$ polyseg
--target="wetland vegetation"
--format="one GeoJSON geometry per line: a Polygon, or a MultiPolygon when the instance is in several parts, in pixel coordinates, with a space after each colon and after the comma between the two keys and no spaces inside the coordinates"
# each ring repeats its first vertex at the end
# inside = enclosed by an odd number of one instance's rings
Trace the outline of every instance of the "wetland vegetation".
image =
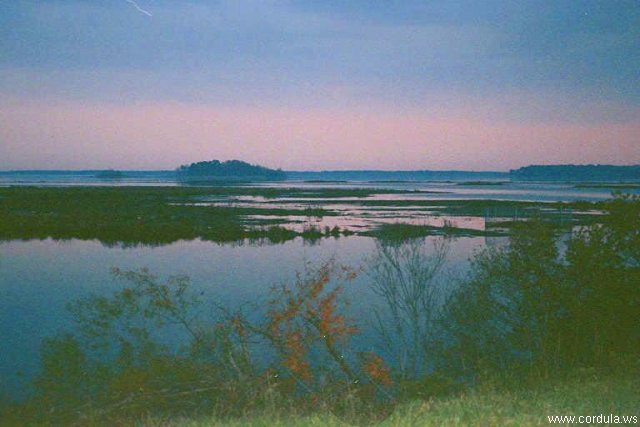
{"type": "MultiPolygon", "coordinates": [[[[378,237],[375,255],[365,271],[331,261],[302,269],[294,281],[273,287],[267,298],[232,309],[216,302],[216,296],[194,291],[188,276],[161,278],[147,270],[113,271],[123,282],[122,288],[110,295],[84,297],[69,305],[74,326],[42,342],[42,369],[33,382],[34,392],[27,400],[3,407],[3,420],[11,426],[21,422],[94,425],[131,424],[194,425],[201,423],[252,423],[271,416],[296,424],[311,420],[325,422],[330,411],[335,422],[386,422],[403,425],[430,416],[444,424],[463,419],[476,424],[489,420],[535,425],[544,422],[545,411],[632,411],[639,399],[631,384],[638,375],[640,331],[640,198],[622,195],[610,201],[596,204],[571,203],[572,208],[599,208],[598,221],[567,229],[536,215],[510,227],[507,245],[488,247],[474,255],[469,273],[448,283],[444,294],[435,274],[447,266],[447,243],[461,232],[445,222],[433,248],[427,248],[421,229],[399,224],[383,225],[391,238],[378,237]],[[350,316],[344,290],[363,274],[383,303],[374,309],[378,334],[365,349],[353,345],[365,320],[350,316]],[[503,412],[496,417],[487,412],[497,404],[503,412]],[[567,402],[562,396],[566,391],[578,401],[567,402]],[[611,385],[604,394],[593,391],[611,385]]],[[[142,218],[149,218],[148,233],[164,233],[163,227],[178,223],[174,236],[213,224],[242,226],[246,208],[183,205],[242,192],[247,196],[268,198],[310,196],[307,190],[219,187],[163,189],[40,188],[1,189],[3,216],[27,227],[30,217],[37,232],[48,234],[50,225],[59,224],[59,239],[75,224],[93,238],[88,229],[121,221],[122,228],[105,229],[112,233],[124,233],[137,228],[142,218]]],[[[437,201],[441,207],[468,215],[489,208],[525,208],[531,204],[493,201],[437,201]]],[[[314,192],[324,200],[352,196],[349,190],[314,192]]],[[[310,232],[308,238],[320,238],[325,234],[310,232]]]]}
{"type": "Polygon", "coordinates": [[[230,242],[248,239],[282,242],[297,237],[312,238],[356,234],[384,237],[406,237],[434,234],[476,235],[501,233],[499,228],[509,229],[509,221],[490,224],[480,230],[471,230],[451,225],[451,221],[440,227],[420,222],[430,217],[466,217],[519,219],[536,216],[551,218],[571,212],[570,225],[586,225],[598,220],[602,202],[558,202],[552,203],[491,200],[414,200],[412,196],[429,194],[425,192],[389,189],[341,188],[261,187],[229,185],[200,187],[0,187],[0,239],[96,239],[108,244],[164,244],[181,240],[203,239],[218,242],[230,242]],[[387,209],[389,217],[393,209],[410,208],[415,212],[409,217],[411,224],[399,219],[392,224],[376,222],[377,217],[373,210],[387,209]],[[313,219],[340,216],[356,221],[360,218],[372,219],[368,226],[359,228],[334,225],[316,224],[313,219]],[[359,212],[342,213],[336,204],[357,208],[359,212]],[[302,228],[288,227],[292,223],[302,223],[302,228]]]}
{"type": "Polygon", "coordinates": [[[315,217],[333,215],[330,211],[310,205],[299,209],[246,207],[198,205],[205,199],[214,199],[232,196],[257,196],[265,198],[300,196],[308,197],[321,194],[322,198],[361,197],[376,192],[365,190],[324,190],[317,192],[295,189],[282,189],[239,187],[83,187],[79,188],[69,187],[58,188],[42,187],[9,187],[0,189],[0,239],[41,239],[50,237],[56,239],[96,239],[109,244],[162,244],[180,240],[200,239],[221,242],[228,242],[246,239],[290,239],[303,234],[285,230],[278,226],[277,218],[292,215],[315,217]],[[248,217],[255,214],[270,215],[276,218],[270,221],[259,221],[264,227],[258,228],[248,217]]]}

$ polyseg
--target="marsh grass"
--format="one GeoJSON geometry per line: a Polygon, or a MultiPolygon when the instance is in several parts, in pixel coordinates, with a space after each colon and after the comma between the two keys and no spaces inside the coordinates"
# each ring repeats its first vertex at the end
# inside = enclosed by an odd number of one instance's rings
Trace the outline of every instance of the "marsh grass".
{"type": "MultiPolygon", "coordinates": [[[[201,303],[200,294],[190,294],[187,277],[175,277],[162,281],[148,271],[113,272],[129,284],[109,297],[90,297],[70,305],[77,329],[42,342],[43,369],[33,384],[37,392],[29,402],[2,407],[1,425],[342,425],[346,423],[361,425],[546,425],[546,415],[636,415],[640,404],[639,372],[640,324],[637,316],[640,299],[640,197],[621,196],[609,202],[601,224],[574,232],[561,252],[558,229],[543,221],[521,223],[506,247],[490,248],[475,254],[469,274],[444,300],[441,310],[434,306],[430,286],[444,256],[426,256],[421,247],[379,246],[378,290],[407,308],[396,311],[403,322],[409,319],[407,345],[429,344],[429,351],[411,355],[405,372],[375,352],[360,352],[351,346],[351,338],[361,332],[355,320],[347,316],[342,290],[360,272],[331,262],[297,275],[295,282],[273,288],[261,319],[254,320],[241,309],[235,312],[219,306],[220,318],[202,319],[190,316],[201,303]],[[173,350],[156,333],[165,327],[178,327],[192,339],[173,350]],[[442,341],[431,348],[432,327],[442,341]],[[264,364],[264,349],[271,349],[274,359],[264,364]]],[[[112,189],[111,212],[100,215],[106,204],[88,207],[94,216],[120,214],[129,220],[133,214],[127,211],[132,194],[139,196],[150,214],[167,200],[153,193],[127,193],[128,200],[112,189]]],[[[40,210],[41,218],[84,210],[85,206],[69,198],[54,211],[40,210]]],[[[309,237],[331,235],[332,231],[309,228],[309,237]]],[[[281,229],[268,230],[278,239],[281,229]]],[[[394,244],[407,246],[406,239],[394,244]]],[[[16,212],[16,201],[8,205],[16,212]]]]}
{"type": "MultiPolygon", "coordinates": [[[[320,204],[342,197],[355,197],[354,204],[366,207],[391,207],[414,206],[433,209],[437,214],[448,215],[483,216],[489,211],[510,215],[528,209],[542,207],[556,209],[596,209],[600,205],[586,202],[566,204],[558,203],[510,202],[487,200],[367,200],[362,198],[375,194],[404,194],[393,190],[345,189],[259,188],[235,186],[197,187],[13,187],[0,188],[0,240],[23,239],[96,239],[108,245],[160,245],[182,240],[200,239],[223,243],[251,239],[255,241],[282,242],[299,236],[310,240],[348,234],[346,230],[332,230],[328,233],[308,227],[299,233],[282,228],[283,220],[291,215],[318,218],[337,215],[335,211],[322,208],[320,204]],[[302,197],[306,206],[298,208],[263,208],[258,205],[245,207],[196,204],[200,202],[235,196],[259,196],[268,199],[283,197],[302,197]],[[267,215],[273,219],[252,220],[253,215],[267,215]]],[[[417,237],[433,234],[464,235],[484,235],[488,232],[447,227],[442,228],[392,223],[360,234],[386,239],[417,237]]],[[[589,224],[600,219],[595,215],[579,215],[572,219],[574,224],[589,224]]]]}
{"type": "Polygon", "coordinates": [[[371,231],[361,233],[361,234],[377,238],[386,241],[400,241],[415,238],[419,238],[429,236],[473,236],[500,235],[500,233],[492,231],[486,231],[460,228],[445,224],[443,227],[439,227],[428,225],[402,223],[391,223],[381,224],[371,231]]]}
{"type": "MultiPolygon", "coordinates": [[[[192,204],[202,198],[229,195],[260,195],[266,197],[275,197],[298,192],[294,190],[257,189],[240,187],[202,188],[141,187],[96,187],[62,188],[10,187],[0,189],[0,239],[97,239],[106,244],[141,244],[159,245],[181,240],[203,239],[218,242],[229,242],[251,239],[279,242],[307,235],[290,231],[277,226],[278,218],[293,215],[320,217],[334,214],[329,211],[316,207],[301,209],[266,209],[247,207],[221,206],[198,206],[192,204]],[[275,216],[273,224],[263,220],[262,225],[272,225],[267,229],[252,227],[246,223],[245,218],[257,214],[275,216]]],[[[323,191],[323,197],[342,196],[344,191],[323,191]]],[[[312,233],[305,233],[311,237],[316,238],[312,233]]],[[[356,194],[362,194],[361,190],[356,190],[356,194]]]]}

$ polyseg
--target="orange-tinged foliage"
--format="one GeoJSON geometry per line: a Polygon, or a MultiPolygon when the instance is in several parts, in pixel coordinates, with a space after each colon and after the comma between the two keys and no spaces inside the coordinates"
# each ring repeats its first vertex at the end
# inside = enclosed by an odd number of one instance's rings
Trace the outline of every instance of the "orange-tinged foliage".
{"type": "Polygon", "coordinates": [[[231,318],[230,322],[238,336],[242,339],[246,337],[247,333],[245,326],[242,321],[242,320],[239,316],[235,316],[231,318]]]}
{"type": "Polygon", "coordinates": [[[324,346],[334,358],[337,351],[334,345],[347,342],[358,330],[344,315],[340,314],[339,297],[343,290],[340,286],[330,287],[334,276],[352,281],[356,274],[343,266],[339,271],[333,263],[327,263],[304,277],[298,273],[295,286],[291,288],[284,286],[273,288],[273,296],[267,316],[268,320],[266,328],[271,339],[283,354],[282,365],[299,378],[306,381],[313,378],[309,356],[310,348],[315,345],[324,346]]]}
{"type": "Polygon", "coordinates": [[[390,386],[393,382],[391,378],[391,370],[384,363],[380,357],[373,353],[365,353],[363,357],[364,359],[362,369],[373,382],[386,386],[390,386]]]}
{"type": "Polygon", "coordinates": [[[287,334],[284,341],[284,347],[286,355],[283,361],[283,365],[302,380],[310,380],[312,376],[309,362],[306,360],[307,350],[302,340],[301,332],[295,331],[287,334]]]}

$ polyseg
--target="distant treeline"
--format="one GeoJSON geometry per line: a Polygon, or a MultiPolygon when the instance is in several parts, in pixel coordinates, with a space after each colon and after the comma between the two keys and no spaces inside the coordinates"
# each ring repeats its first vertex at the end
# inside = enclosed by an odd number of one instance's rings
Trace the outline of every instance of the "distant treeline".
{"type": "Polygon", "coordinates": [[[199,181],[204,180],[246,180],[250,181],[259,180],[282,180],[286,179],[286,174],[280,169],[276,170],[257,165],[253,165],[239,160],[233,160],[222,162],[215,160],[210,161],[204,161],[180,166],[177,170],[178,178],[182,179],[199,181]]]}
{"type": "Polygon", "coordinates": [[[481,172],[452,170],[448,171],[421,170],[397,171],[371,170],[338,170],[334,171],[286,171],[287,178],[291,180],[318,181],[426,181],[457,181],[461,180],[465,181],[482,180],[504,180],[509,178],[509,174],[505,172],[499,172],[485,171],[481,172]]]}
{"type": "Polygon", "coordinates": [[[640,165],[628,166],[598,165],[532,165],[509,171],[512,180],[535,181],[611,181],[615,182],[624,181],[640,181],[640,165]]]}
{"type": "Polygon", "coordinates": [[[172,181],[176,179],[189,182],[200,181],[277,181],[282,180],[305,181],[361,181],[378,182],[419,181],[461,181],[470,182],[511,180],[516,181],[567,181],[590,182],[640,182],[640,165],[628,166],[598,165],[532,165],[504,172],[489,171],[429,170],[399,170],[395,171],[375,170],[290,171],[272,169],[238,160],[223,161],[213,160],[183,165],[173,171],[161,170],[156,171],[78,170],[24,170],[0,171],[0,179],[21,181],[71,180],[91,178],[126,178],[132,180],[172,181]]]}

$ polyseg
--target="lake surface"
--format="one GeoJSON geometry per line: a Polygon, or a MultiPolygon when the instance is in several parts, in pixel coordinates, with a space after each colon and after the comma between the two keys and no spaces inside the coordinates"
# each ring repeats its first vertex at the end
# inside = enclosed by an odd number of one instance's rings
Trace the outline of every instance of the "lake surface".
{"type": "MultiPolygon", "coordinates": [[[[511,181],[507,178],[491,179],[484,178],[487,173],[471,173],[461,179],[457,173],[449,176],[444,173],[442,180],[432,181],[377,181],[373,180],[349,181],[318,181],[290,180],[278,182],[251,184],[247,186],[286,187],[317,189],[322,188],[371,188],[422,192],[413,196],[418,200],[446,200],[485,199],[523,201],[573,201],[580,200],[595,201],[609,199],[615,187],[585,187],[583,183],[531,182],[511,181]],[[476,175],[480,177],[477,181],[473,180],[476,175]]],[[[0,186],[18,185],[61,186],[178,186],[172,171],[127,171],[124,179],[102,179],[96,177],[96,171],[19,172],[0,171],[0,186]]],[[[623,191],[640,195],[640,188],[628,188],[623,191]]]]}
{"type": "MultiPolygon", "coordinates": [[[[0,242],[0,385],[12,395],[23,396],[27,389],[26,385],[38,369],[38,350],[42,339],[68,329],[72,321],[65,307],[69,302],[90,295],[108,295],[125,284],[111,275],[113,266],[128,271],[145,267],[162,278],[174,275],[185,274],[191,277],[194,288],[227,307],[233,307],[246,302],[258,302],[274,284],[291,283],[297,271],[302,271],[307,261],[316,266],[333,257],[344,264],[354,267],[363,266],[376,249],[376,241],[372,238],[360,236],[321,239],[312,244],[299,238],[282,244],[221,244],[199,241],[181,241],[158,247],[139,246],[134,248],[108,247],[96,241],[66,241],[40,240],[0,242]]],[[[368,200],[446,200],[479,199],[549,201],[603,200],[611,197],[611,188],[577,188],[574,184],[540,183],[467,184],[460,182],[364,182],[316,183],[288,181],[261,185],[268,186],[309,188],[378,188],[408,191],[403,194],[378,194],[370,196],[368,200]]],[[[392,209],[361,207],[347,198],[313,202],[319,206],[336,211],[340,215],[323,217],[321,225],[349,228],[355,221],[410,222],[413,214],[419,214],[422,224],[430,221],[424,212],[413,212],[411,205],[392,209]]],[[[468,269],[468,258],[483,247],[504,244],[506,238],[474,237],[460,237],[450,240],[449,262],[439,280],[445,285],[468,269]]],[[[370,280],[364,272],[346,288],[345,294],[350,302],[350,313],[366,332],[373,305],[380,304],[370,287],[370,280]]],[[[93,178],[74,177],[54,180],[43,176],[35,180],[20,180],[6,175],[0,177],[0,185],[159,185],[174,185],[161,177],[154,181],[133,178],[125,182],[113,183],[96,182],[93,178]]],[[[261,199],[249,197],[202,201],[211,204],[257,205],[283,207],[309,206],[302,197],[292,198],[261,199]]],[[[455,217],[459,227],[483,229],[484,223],[477,217],[455,217]]],[[[370,334],[364,333],[354,342],[362,351],[373,345],[370,334]]],[[[293,222],[308,223],[309,218],[288,218],[293,222]]],[[[428,237],[426,244],[437,237],[428,237]]]]}
{"type": "MultiPolygon", "coordinates": [[[[291,283],[294,279],[296,271],[303,271],[306,261],[316,265],[333,257],[340,263],[354,267],[366,265],[367,259],[375,252],[375,240],[370,237],[324,238],[312,245],[299,238],[283,244],[258,246],[253,244],[220,245],[212,242],[194,241],[182,241],[159,247],[136,247],[132,248],[108,247],[96,241],[58,241],[48,240],[13,241],[0,243],[0,335],[2,339],[2,357],[0,361],[0,375],[4,387],[14,394],[22,394],[28,381],[38,369],[38,349],[42,339],[68,329],[72,319],[64,307],[71,301],[90,295],[108,295],[125,284],[110,273],[113,266],[128,271],[145,267],[162,278],[174,275],[185,274],[191,277],[193,290],[204,291],[205,298],[212,298],[230,308],[246,302],[258,302],[266,296],[271,286],[282,283],[291,283]]],[[[468,257],[487,244],[498,244],[501,239],[478,237],[461,237],[450,241],[449,262],[440,279],[445,282],[466,270],[468,257]]],[[[372,304],[378,303],[369,286],[370,279],[363,273],[346,287],[345,295],[350,302],[350,313],[366,331],[372,304]]],[[[357,344],[363,348],[374,343],[366,343],[366,335],[357,344]]]]}

